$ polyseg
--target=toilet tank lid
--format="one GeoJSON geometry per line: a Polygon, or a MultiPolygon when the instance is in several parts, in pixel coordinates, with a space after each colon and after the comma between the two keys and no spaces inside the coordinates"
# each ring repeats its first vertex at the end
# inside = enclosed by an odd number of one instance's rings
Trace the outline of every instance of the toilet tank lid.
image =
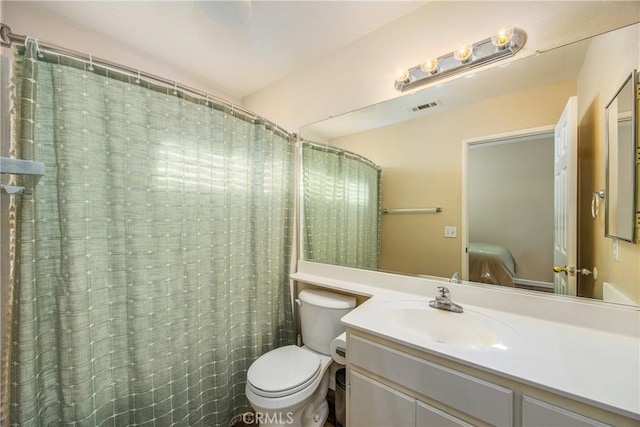
{"type": "Polygon", "coordinates": [[[299,294],[299,299],[304,302],[313,305],[325,308],[336,309],[346,309],[355,307],[356,303],[355,297],[343,295],[321,290],[311,289],[304,289],[299,294]]]}

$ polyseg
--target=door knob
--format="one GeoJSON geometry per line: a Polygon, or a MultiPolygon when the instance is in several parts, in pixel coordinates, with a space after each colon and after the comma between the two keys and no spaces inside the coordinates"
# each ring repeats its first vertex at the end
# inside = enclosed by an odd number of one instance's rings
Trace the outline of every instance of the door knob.
{"type": "Polygon", "coordinates": [[[573,267],[566,266],[562,267],[558,266],[554,266],[553,269],[553,270],[555,273],[559,273],[563,272],[568,275],[571,276],[575,275],[575,268],[573,267]]]}
{"type": "MultiPolygon", "coordinates": [[[[552,270],[556,273],[560,273],[564,272],[566,274],[573,277],[576,273],[576,268],[574,267],[566,266],[562,267],[558,266],[554,266],[552,270]]],[[[584,276],[593,275],[594,280],[597,279],[598,271],[594,266],[593,271],[591,271],[585,268],[578,269],[577,272],[584,276]]]]}

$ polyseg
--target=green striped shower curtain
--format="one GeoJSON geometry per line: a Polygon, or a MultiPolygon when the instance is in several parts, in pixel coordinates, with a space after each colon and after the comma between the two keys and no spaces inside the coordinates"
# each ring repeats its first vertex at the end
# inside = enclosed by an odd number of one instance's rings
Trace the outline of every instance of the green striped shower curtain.
{"type": "Polygon", "coordinates": [[[15,55],[16,155],[44,162],[46,171],[32,195],[15,198],[17,211],[11,333],[8,399],[11,425],[30,426],[228,426],[231,417],[248,410],[244,389],[247,368],[256,357],[272,348],[293,342],[293,330],[288,276],[293,220],[295,140],[270,124],[243,115],[229,107],[199,99],[84,62],[44,52],[41,58],[32,42],[15,55]]]}
{"type": "Polygon", "coordinates": [[[379,264],[380,218],[381,211],[380,202],[381,168],[363,157],[337,148],[305,141],[302,145],[302,212],[302,238],[303,256],[305,260],[344,266],[372,269],[377,269],[379,264]]]}

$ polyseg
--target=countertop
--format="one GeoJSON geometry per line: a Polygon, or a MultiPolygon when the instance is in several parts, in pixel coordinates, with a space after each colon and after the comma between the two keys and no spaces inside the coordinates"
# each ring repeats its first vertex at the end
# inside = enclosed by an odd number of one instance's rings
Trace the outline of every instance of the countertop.
{"type": "Polygon", "coordinates": [[[481,301],[475,297],[475,287],[455,285],[442,281],[423,279],[418,283],[403,277],[397,280],[371,275],[370,271],[359,280],[358,275],[348,274],[343,278],[332,273],[326,275],[312,268],[306,272],[299,272],[293,275],[294,280],[371,297],[341,319],[344,325],[407,346],[581,401],[640,421],[640,311],[633,308],[590,303],[580,299],[555,299],[543,296],[520,301],[523,297],[519,293],[489,295],[481,301]],[[472,348],[439,343],[420,334],[400,332],[380,315],[380,304],[394,300],[423,301],[426,305],[435,295],[435,287],[444,285],[450,288],[452,300],[471,312],[490,317],[507,325],[517,333],[517,338],[507,350],[496,348],[472,348]],[[487,299],[496,300],[501,309],[488,308],[487,299]],[[541,304],[545,305],[527,310],[521,308],[541,304]],[[376,283],[376,277],[382,278],[384,283],[376,283]],[[506,305],[514,310],[502,309],[506,305]]]}

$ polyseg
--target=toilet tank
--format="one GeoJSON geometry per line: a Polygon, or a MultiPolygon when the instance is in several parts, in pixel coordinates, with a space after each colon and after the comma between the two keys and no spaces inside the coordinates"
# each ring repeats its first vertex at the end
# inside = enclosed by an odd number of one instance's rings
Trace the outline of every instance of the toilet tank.
{"type": "Polygon", "coordinates": [[[354,308],[356,304],[356,298],[325,291],[313,289],[306,289],[299,292],[300,308],[300,319],[303,343],[310,349],[323,354],[330,355],[330,344],[332,340],[345,331],[345,327],[341,324],[340,319],[354,308]]]}

